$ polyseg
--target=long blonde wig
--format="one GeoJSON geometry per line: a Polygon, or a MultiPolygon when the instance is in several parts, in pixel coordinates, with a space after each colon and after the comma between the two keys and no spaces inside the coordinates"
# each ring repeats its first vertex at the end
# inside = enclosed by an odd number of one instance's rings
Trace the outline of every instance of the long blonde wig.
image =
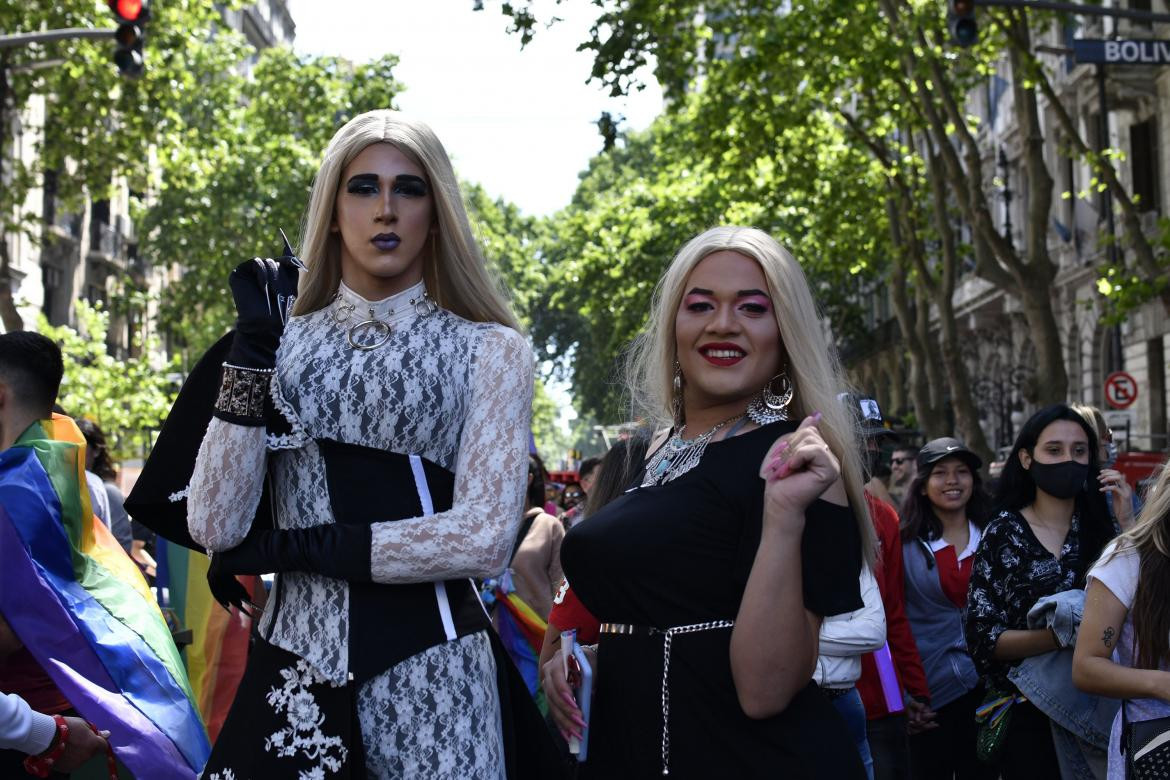
{"type": "Polygon", "coordinates": [[[678,253],[655,288],[648,325],[634,343],[627,357],[626,379],[636,417],[644,417],[659,427],[672,424],[672,388],[676,350],[675,321],[688,277],[701,260],[716,252],[730,250],[757,261],[764,274],[781,338],[784,366],[795,392],[788,410],[791,418],[798,421],[819,410],[823,416],[818,428],[841,464],[841,473],[861,534],[865,559],[872,567],[875,556],[876,537],[863,492],[863,473],[860,457],[860,431],[855,412],[847,409],[837,397],[848,389],[833,345],[827,341],[806,277],[797,261],[767,233],[751,227],[722,226],[710,229],[689,241],[678,253]]]}
{"type": "MultiPolygon", "coordinates": [[[[1170,615],[1165,606],[1166,593],[1170,592],[1170,464],[1163,464],[1160,474],[1151,488],[1141,512],[1132,526],[1118,537],[1114,551],[1106,560],[1125,550],[1135,550],[1139,556],[1139,575],[1137,585],[1129,612],[1134,631],[1135,646],[1132,656],[1137,668],[1157,669],[1161,664],[1170,663],[1170,615]]],[[[1115,494],[1113,501],[1119,500],[1115,494]]]]}
{"type": "Polygon", "coordinates": [[[340,236],[331,231],[340,179],[347,165],[368,146],[375,143],[390,143],[422,169],[433,193],[436,230],[428,241],[431,250],[424,260],[423,274],[429,294],[439,305],[468,320],[499,323],[518,330],[519,325],[495,278],[487,267],[472,233],[461,192],[451,162],[441,142],[426,124],[390,109],[365,112],[346,123],[331,139],[314,182],[302,225],[300,255],[309,270],[302,272],[294,314],[306,314],[328,306],[336,292],[341,278],[340,261],[340,236]]]}

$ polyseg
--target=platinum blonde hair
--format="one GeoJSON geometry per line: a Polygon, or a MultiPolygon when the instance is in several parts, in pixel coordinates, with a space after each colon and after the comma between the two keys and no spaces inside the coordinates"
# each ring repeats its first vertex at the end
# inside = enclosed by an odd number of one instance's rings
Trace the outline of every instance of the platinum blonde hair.
{"type": "Polygon", "coordinates": [[[659,427],[672,425],[672,388],[676,350],[675,320],[690,273],[704,258],[718,251],[732,251],[757,261],[764,274],[781,338],[783,354],[777,356],[793,385],[794,395],[788,413],[797,421],[820,410],[822,416],[819,430],[840,462],[842,478],[862,536],[865,561],[872,566],[875,558],[876,537],[864,495],[863,471],[860,459],[860,432],[856,413],[846,408],[837,397],[848,389],[834,346],[827,341],[805,274],[795,259],[768,234],[755,228],[723,226],[712,228],[690,240],[675,257],[655,288],[649,321],[627,355],[626,381],[634,406],[634,417],[645,417],[659,427]]]}
{"type": "Polygon", "coordinates": [[[443,145],[427,125],[393,110],[383,109],[364,113],[347,122],[331,139],[314,182],[302,225],[300,257],[309,269],[301,275],[294,314],[303,315],[326,307],[334,297],[340,282],[340,237],[330,230],[335,214],[336,197],[343,171],[362,150],[375,143],[390,143],[422,169],[432,191],[437,229],[429,240],[430,254],[424,260],[423,274],[429,294],[441,306],[470,321],[496,322],[520,331],[519,324],[494,276],[488,269],[475,240],[455,173],[443,145]]]}

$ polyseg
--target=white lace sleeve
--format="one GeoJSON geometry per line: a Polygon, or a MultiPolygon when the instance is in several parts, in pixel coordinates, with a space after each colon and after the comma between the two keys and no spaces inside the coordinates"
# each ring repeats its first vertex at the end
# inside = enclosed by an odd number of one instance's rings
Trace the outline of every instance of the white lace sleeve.
{"type": "Polygon", "coordinates": [[[533,388],[533,356],[527,341],[518,332],[505,328],[481,329],[472,358],[472,393],[456,459],[452,509],[430,516],[372,524],[371,573],[375,582],[396,583],[496,575],[506,564],[522,514],[527,471],[528,440],[533,388]]]}
{"type": "Polygon", "coordinates": [[[261,496],[266,463],[265,427],[243,426],[212,418],[199,450],[187,497],[188,525],[192,538],[210,551],[221,551],[235,547],[243,540],[249,530],[261,496]]]}

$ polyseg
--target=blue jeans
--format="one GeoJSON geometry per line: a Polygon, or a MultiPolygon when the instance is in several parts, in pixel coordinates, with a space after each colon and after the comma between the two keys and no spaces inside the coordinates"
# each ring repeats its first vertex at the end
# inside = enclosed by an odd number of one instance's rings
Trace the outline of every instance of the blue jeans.
{"type": "Polygon", "coordinates": [[[867,738],[867,722],[863,703],[857,689],[853,688],[847,694],[831,699],[832,703],[845,720],[859,752],[869,780],[874,780],[874,770],[873,761],[867,738]]]}

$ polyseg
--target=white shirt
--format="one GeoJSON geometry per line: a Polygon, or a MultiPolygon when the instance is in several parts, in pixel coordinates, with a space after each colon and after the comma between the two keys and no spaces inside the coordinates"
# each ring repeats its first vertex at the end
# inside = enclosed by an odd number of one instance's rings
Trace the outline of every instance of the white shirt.
{"type": "Polygon", "coordinates": [[[16,694],[0,695],[0,748],[11,749],[30,755],[34,755],[44,752],[51,745],[56,729],[54,717],[33,711],[24,699],[16,694]]]}
{"type": "MultiPolygon", "coordinates": [[[[968,522],[969,534],[969,538],[967,546],[958,554],[956,560],[960,562],[969,557],[973,556],[977,550],[983,532],[969,520],[968,522]]],[[[940,537],[929,542],[930,550],[936,553],[945,548],[952,545],[943,538],[940,537]]]]}

